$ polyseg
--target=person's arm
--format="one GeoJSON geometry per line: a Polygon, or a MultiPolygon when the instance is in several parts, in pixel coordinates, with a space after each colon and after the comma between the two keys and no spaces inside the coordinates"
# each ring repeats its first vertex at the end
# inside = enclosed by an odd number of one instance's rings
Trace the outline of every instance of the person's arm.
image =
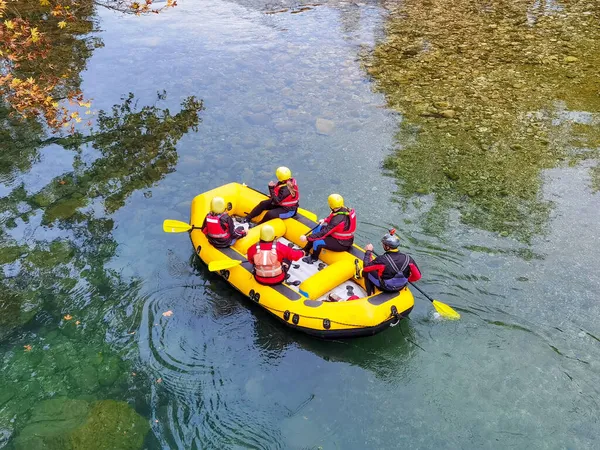
{"type": "Polygon", "coordinates": [[[304,257],[304,252],[300,249],[295,249],[288,246],[282,243],[277,242],[277,252],[279,261],[286,259],[296,261],[304,257]]]}
{"type": "Polygon", "coordinates": [[[335,216],[327,222],[324,222],[319,231],[315,232],[306,237],[310,241],[314,241],[325,237],[331,234],[336,231],[343,231],[345,228],[345,223],[344,216],[338,215],[340,216],[335,216]]]}
{"type": "Polygon", "coordinates": [[[378,277],[381,277],[385,268],[385,264],[380,260],[381,256],[373,259],[373,255],[372,251],[367,249],[365,252],[365,255],[363,259],[363,272],[367,273],[376,271],[378,273],[378,277]]]}
{"type": "Polygon", "coordinates": [[[249,247],[247,253],[247,260],[253,264],[254,262],[254,260],[253,259],[257,252],[256,247],[257,246],[253,245],[249,247]]]}
{"type": "Polygon", "coordinates": [[[287,184],[283,184],[279,191],[278,195],[276,197],[273,192],[272,195],[273,200],[276,204],[280,204],[286,197],[290,195],[290,192],[288,187],[287,184]]]}
{"type": "Polygon", "coordinates": [[[227,214],[228,215],[222,215],[220,219],[222,227],[232,233],[235,227],[234,224],[232,217],[227,214]]]}
{"type": "Polygon", "coordinates": [[[410,274],[408,278],[409,283],[410,282],[414,282],[420,280],[422,275],[421,274],[420,270],[417,265],[413,258],[409,256],[409,262],[410,274]]]}

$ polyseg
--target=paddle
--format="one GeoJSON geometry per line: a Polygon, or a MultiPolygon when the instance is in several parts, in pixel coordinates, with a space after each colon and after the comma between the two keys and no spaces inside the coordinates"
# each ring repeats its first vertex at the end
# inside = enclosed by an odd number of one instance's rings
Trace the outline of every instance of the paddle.
{"type": "MultiPolygon", "coordinates": [[[[318,222],[318,218],[317,215],[309,211],[303,209],[303,208],[297,207],[297,212],[299,213],[310,220],[314,222],[318,222]]],[[[244,186],[245,186],[252,190],[268,197],[270,197],[270,196],[261,191],[258,190],[244,184],[244,186]]]]}
{"type": "MultiPolygon", "coordinates": [[[[448,305],[443,303],[438,300],[436,300],[431,297],[421,289],[412,282],[409,281],[409,284],[416,289],[432,303],[436,311],[443,317],[450,320],[456,320],[460,319],[460,314],[448,305]]],[[[373,252],[377,257],[378,255],[373,252]]]]}
{"type": "Polygon", "coordinates": [[[163,231],[169,233],[177,233],[189,231],[196,229],[200,229],[200,227],[196,227],[188,224],[184,222],[176,220],[166,219],[163,223],[163,231]]]}
{"type": "Polygon", "coordinates": [[[456,320],[460,319],[460,314],[453,309],[449,306],[439,301],[432,298],[426,293],[418,287],[413,283],[409,281],[410,285],[418,290],[422,294],[431,302],[438,313],[444,318],[452,320],[456,320]]]}
{"type": "Polygon", "coordinates": [[[228,259],[230,260],[225,260],[213,261],[209,263],[208,267],[209,271],[213,272],[218,271],[225,270],[240,265],[243,261],[228,259]]]}

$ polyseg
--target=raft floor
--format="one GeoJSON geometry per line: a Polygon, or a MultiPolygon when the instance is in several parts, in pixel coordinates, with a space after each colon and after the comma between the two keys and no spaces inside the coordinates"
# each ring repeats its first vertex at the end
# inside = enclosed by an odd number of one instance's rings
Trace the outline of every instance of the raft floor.
{"type": "MultiPolygon", "coordinates": [[[[327,266],[327,264],[320,260],[311,264],[300,260],[293,261],[288,274],[289,276],[285,283],[288,287],[298,292],[299,288],[292,283],[296,281],[302,282],[327,266]]],[[[348,280],[317,299],[323,301],[332,293],[341,298],[341,301],[346,301],[347,298],[355,294],[360,298],[366,297],[367,293],[361,286],[352,280],[348,280]]],[[[286,245],[291,245],[295,248],[299,248],[282,236],[277,240],[286,245]]],[[[238,222],[234,216],[234,222],[236,227],[243,227],[247,232],[248,228],[248,224],[238,222]]]]}

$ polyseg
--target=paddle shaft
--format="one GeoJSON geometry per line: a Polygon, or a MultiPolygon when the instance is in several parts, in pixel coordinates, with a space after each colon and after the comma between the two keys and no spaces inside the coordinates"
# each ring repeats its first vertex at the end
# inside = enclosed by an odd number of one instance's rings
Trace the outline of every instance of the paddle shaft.
{"type": "Polygon", "coordinates": [[[416,289],[423,295],[431,302],[433,303],[434,301],[434,299],[432,298],[426,293],[412,282],[409,281],[409,284],[416,289]]]}

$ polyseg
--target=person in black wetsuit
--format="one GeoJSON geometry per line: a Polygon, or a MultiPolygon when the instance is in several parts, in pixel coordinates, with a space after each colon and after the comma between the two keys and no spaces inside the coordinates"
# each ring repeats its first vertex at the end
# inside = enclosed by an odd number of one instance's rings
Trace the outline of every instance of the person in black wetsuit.
{"type": "Polygon", "coordinates": [[[300,194],[296,180],[292,178],[290,169],[282,166],[276,170],[276,174],[278,181],[277,183],[273,182],[269,182],[269,190],[270,198],[261,202],[246,216],[244,220],[249,223],[254,218],[258,216],[264,211],[268,211],[259,223],[259,224],[275,218],[287,219],[296,215],[299,204],[300,194]]]}
{"type": "Polygon", "coordinates": [[[356,229],[356,215],[355,210],[344,207],[344,201],[341,195],[337,194],[331,194],[328,198],[328,203],[331,210],[331,214],[320,222],[320,224],[312,233],[307,236],[302,236],[300,240],[307,243],[304,249],[306,256],[303,261],[311,264],[319,259],[320,252],[325,248],[334,251],[346,251],[351,248],[354,240],[354,233],[356,229]],[[309,253],[312,248],[312,255],[309,253]]]}
{"type": "Polygon", "coordinates": [[[373,245],[369,243],[365,247],[366,250],[363,262],[363,274],[365,274],[365,284],[368,295],[372,295],[375,291],[375,287],[387,292],[396,292],[402,289],[410,282],[418,281],[421,277],[420,271],[412,257],[406,254],[399,252],[400,239],[395,235],[395,230],[391,229],[381,240],[385,253],[373,259],[373,245]]]}

